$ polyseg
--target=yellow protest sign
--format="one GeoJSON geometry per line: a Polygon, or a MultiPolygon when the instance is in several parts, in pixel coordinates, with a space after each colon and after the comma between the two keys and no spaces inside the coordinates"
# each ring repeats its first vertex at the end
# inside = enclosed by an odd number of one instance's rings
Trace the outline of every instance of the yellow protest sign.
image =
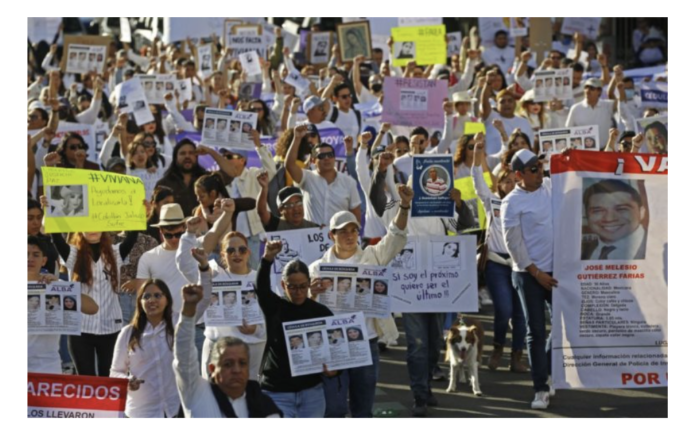
{"type": "Polygon", "coordinates": [[[434,26],[406,27],[392,28],[393,48],[393,66],[404,66],[411,61],[415,61],[417,65],[423,65],[440,64],[445,63],[447,56],[446,30],[444,25],[438,25],[434,26]]]}
{"type": "MultiPolygon", "coordinates": [[[[482,203],[478,197],[471,177],[464,177],[454,181],[454,188],[460,190],[461,194],[461,199],[467,203],[472,208],[478,208],[479,223],[480,229],[486,229],[486,213],[482,203]]],[[[490,173],[484,173],[483,176],[488,186],[491,187],[492,183],[490,173]]]]}
{"type": "Polygon", "coordinates": [[[91,170],[42,167],[45,194],[48,200],[48,206],[45,210],[45,233],[124,231],[123,230],[146,230],[146,212],[143,202],[145,198],[145,190],[141,178],[100,171],[91,170]]]}
{"type": "Polygon", "coordinates": [[[480,122],[466,122],[464,125],[464,134],[467,135],[475,135],[475,134],[480,132],[484,134],[486,134],[485,124],[480,122]]]}

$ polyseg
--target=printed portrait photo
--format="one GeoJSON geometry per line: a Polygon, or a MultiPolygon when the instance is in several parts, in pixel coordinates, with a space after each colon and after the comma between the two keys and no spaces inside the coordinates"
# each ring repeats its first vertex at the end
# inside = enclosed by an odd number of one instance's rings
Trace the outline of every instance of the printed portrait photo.
{"type": "Polygon", "coordinates": [[[649,224],[649,204],[643,180],[601,179],[597,178],[583,178],[581,260],[638,260],[645,259],[647,238],[647,231],[649,224]]]}
{"type": "Polygon", "coordinates": [[[366,294],[370,293],[371,285],[371,279],[365,278],[357,278],[356,283],[356,290],[357,294],[366,294]]]}
{"type": "Polygon", "coordinates": [[[459,242],[434,242],[431,244],[432,248],[433,265],[441,267],[460,267],[460,246],[459,242]]]}
{"type": "Polygon", "coordinates": [[[290,337],[289,338],[290,346],[291,350],[300,350],[305,348],[305,346],[303,338],[301,335],[294,335],[290,337]]]}
{"type": "Polygon", "coordinates": [[[402,42],[395,42],[394,47],[394,57],[397,59],[414,59],[416,56],[416,46],[415,42],[409,41],[402,42]]]}
{"type": "Polygon", "coordinates": [[[60,295],[46,295],[45,298],[45,302],[46,302],[45,306],[47,311],[60,311],[62,308],[61,300],[60,295]]]}
{"type": "Polygon", "coordinates": [[[63,301],[63,310],[66,311],[77,311],[77,302],[75,297],[73,296],[64,296],[63,301]]]}
{"type": "Polygon", "coordinates": [[[329,340],[329,344],[334,345],[336,345],[341,344],[345,342],[345,339],[342,328],[335,328],[337,329],[327,330],[328,340],[329,340]]]}
{"type": "Polygon", "coordinates": [[[427,195],[438,196],[442,196],[449,192],[451,185],[449,173],[440,165],[432,165],[425,168],[421,174],[420,180],[421,188],[427,195]]]}
{"type": "Polygon", "coordinates": [[[374,283],[374,290],[373,290],[375,295],[387,295],[388,293],[388,281],[386,280],[375,280],[374,283]]]}
{"type": "Polygon", "coordinates": [[[358,327],[348,327],[346,330],[347,336],[347,340],[350,342],[355,342],[364,340],[363,334],[360,328],[358,327]]]}
{"type": "Polygon", "coordinates": [[[323,343],[323,339],[322,332],[320,331],[314,331],[306,334],[307,338],[308,346],[311,348],[318,348],[322,347],[323,343]]]}
{"type": "Polygon", "coordinates": [[[64,185],[62,186],[49,186],[47,193],[49,197],[49,209],[47,212],[47,217],[84,217],[89,215],[87,200],[87,185],[64,185]]]}
{"type": "Polygon", "coordinates": [[[415,247],[415,243],[407,243],[406,245],[392,261],[390,265],[394,268],[405,269],[412,269],[416,268],[415,247]]]}

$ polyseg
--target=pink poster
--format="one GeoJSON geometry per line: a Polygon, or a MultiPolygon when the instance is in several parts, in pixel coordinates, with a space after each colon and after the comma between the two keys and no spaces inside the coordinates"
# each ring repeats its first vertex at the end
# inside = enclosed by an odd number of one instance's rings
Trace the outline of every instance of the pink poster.
{"type": "Polygon", "coordinates": [[[447,87],[447,81],[443,80],[414,79],[410,78],[394,78],[386,77],[384,81],[384,93],[382,122],[387,122],[393,125],[414,126],[422,126],[428,128],[444,128],[444,112],[442,105],[448,94],[447,87]]]}

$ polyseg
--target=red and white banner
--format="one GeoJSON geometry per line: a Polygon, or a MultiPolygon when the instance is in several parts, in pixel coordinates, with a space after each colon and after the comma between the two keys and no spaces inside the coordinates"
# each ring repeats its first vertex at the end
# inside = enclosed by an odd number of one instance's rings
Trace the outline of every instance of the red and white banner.
{"type": "Polygon", "coordinates": [[[553,295],[552,340],[552,375],[555,388],[636,388],[668,385],[668,226],[668,156],[644,154],[631,154],[572,151],[566,155],[553,155],[551,164],[554,225],[554,277],[560,282],[553,295]]]}
{"type": "Polygon", "coordinates": [[[28,418],[113,418],[124,417],[127,393],[128,380],[101,377],[28,373],[28,418]]]}

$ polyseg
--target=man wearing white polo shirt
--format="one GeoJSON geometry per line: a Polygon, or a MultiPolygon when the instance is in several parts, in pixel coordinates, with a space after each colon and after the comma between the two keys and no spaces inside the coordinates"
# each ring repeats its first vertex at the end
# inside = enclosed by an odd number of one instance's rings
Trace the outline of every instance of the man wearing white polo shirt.
{"type": "Polygon", "coordinates": [[[294,128],[294,138],[285,158],[285,167],[294,181],[304,191],[304,211],[309,220],[320,225],[328,225],[332,216],[341,211],[350,211],[359,221],[361,217],[361,202],[356,181],[351,177],[336,170],[335,163],[335,153],[332,146],[322,143],[315,147],[312,154],[316,168],[315,172],[302,169],[296,164],[300,143],[307,130],[307,125],[299,125],[294,128]]]}

